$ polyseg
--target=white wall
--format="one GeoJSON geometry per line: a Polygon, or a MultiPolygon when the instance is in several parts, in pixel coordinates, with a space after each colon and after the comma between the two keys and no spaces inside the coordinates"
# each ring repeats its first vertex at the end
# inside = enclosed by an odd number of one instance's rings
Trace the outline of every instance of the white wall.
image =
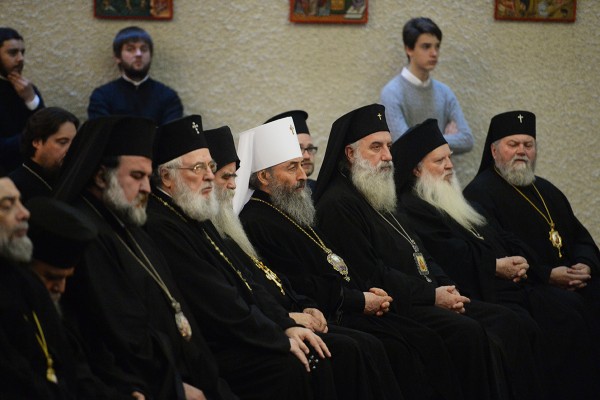
{"type": "Polygon", "coordinates": [[[370,0],[368,24],[363,26],[331,25],[299,25],[288,22],[289,1],[283,0],[175,0],[174,19],[168,22],[93,19],[93,0],[0,0],[0,25],[15,27],[25,38],[27,49],[26,75],[41,89],[47,104],[61,106],[84,118],[89,95],[94,87],[118,75],[112,59],[111,44],[116,30],[135,23],[149,31],[155,40],[155,57],[151,75],[177,89],[184,103],[186,114],[201,113],[206,129],[228,124],[235,133],[254,127],[275,114],[293,108],[304,108],[310,115],[308,122],[322,156],[331,124],[336,118],[357,107],[378,101],[380,89],[406,62],[401,46],[401,29],[407,19],[418,16],[429,16],[439,24],[444,34],[441,62],[433,75],[454,89],[476,138],[474,152],[455,158],[460,178],[466,184],[477,169],[490,118],[500,112],[520,108],[534,111],[538,118],[539,174],[550,179],[568,195],[577,215],[600,242],[600,159],[596,129],[600,126],[600,30],[600,1],[578,0],[577,21],[572,24],[494,21],[492,0],[480,1],[370,0]]]}

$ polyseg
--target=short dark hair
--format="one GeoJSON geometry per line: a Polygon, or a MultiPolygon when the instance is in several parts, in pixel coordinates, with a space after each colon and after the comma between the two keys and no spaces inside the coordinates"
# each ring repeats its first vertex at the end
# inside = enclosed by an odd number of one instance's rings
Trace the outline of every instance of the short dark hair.
{"type": "Polygon", "coordinates": [[[410,19],[403,27],[403,44],[410,49],[414,49],[416,43],[420,35],[425,33],[435,35],[440,42],[442,41],[442,33],[440,29],[430,18],[422,17],[410,19]]]}
{"type": "Polygon", "coordinates": [[[15,30],[11,28],[7,27],[0,27],[0,47],[3,45],[4,41],[11,40],[15,39],[23,41],[24,40],[22,36],[15,30]]]}
{"type": "Polygon", "coordinates": [[[153,42],[151,36],[143,29],[139,27],[135,26],[131,26],[122,29],[118,32],[113,41],[113,51],[115,57],[120,58],[122,49],[124,44],[128,43],[133,42],[143,41],[149,46],[150,54],[153,55],[153,42]]]}
{"type": "Polygon", "coordinates": [[[79,126],[79,121],[77,117],[68,111],[58,107],[48,107],[35,112],[27,121],[21,139],[21,151],[24,157],[29,158],[35,154],[35,149],[32,144],[33,140],[40,139],[44,142],[52,135],[56,133],[64,123],[69,122],[74,123],[76,130],[79,126]]]}

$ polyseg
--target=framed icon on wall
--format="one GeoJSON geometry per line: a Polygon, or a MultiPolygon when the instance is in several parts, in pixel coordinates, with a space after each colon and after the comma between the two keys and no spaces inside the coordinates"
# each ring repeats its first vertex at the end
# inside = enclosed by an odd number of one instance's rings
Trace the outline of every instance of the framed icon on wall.
{"type": "Polygon", "coordinates": [[[94,15],[96,18],[117,19],[141,19],[164,20],[171,20],[173,16],[173,0],[94,0],[94,15]]]}
{"type": "Polygon", "coordinates": [[[368,20],[368,0],[290,0],[290,21],[296,23],[328,23],[351,24],[365,24],[368,20]]]}
{"type": "Polygon", "coordinates": [[[495,0],[495,19],[500,20],[537,21],[554,22],[574,22],[576,17],[576,0],[495,0]]]}

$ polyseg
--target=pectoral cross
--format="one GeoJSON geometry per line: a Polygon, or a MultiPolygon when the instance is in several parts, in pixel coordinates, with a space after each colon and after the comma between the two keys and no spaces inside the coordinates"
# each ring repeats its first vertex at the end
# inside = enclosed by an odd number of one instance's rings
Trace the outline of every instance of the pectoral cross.
{"type": "Polygon", "coordinates": [[[193,122],[192,124],[192,128],[196,131],[197,134],[200,134],[198,127],[199,129],[199,125],[197,123],[193,122]]]}
{"type": "Polygon", "coordinates": [[[382,120],[382,116],[381,113],[378,113],[377,116],[379,117],[380,121],[382,120]]]}
{"type": "Polygon", "coordinates": [[[293,136],[294,135],[295,135],[293,124],[292,126],[291,124],[289,128],[293,136]]]}
{"type": "Polygon", "coordinates": [[[520,123],[522,123],[523,117],[520,113],[517,118],[519,119],[520,123]]]}

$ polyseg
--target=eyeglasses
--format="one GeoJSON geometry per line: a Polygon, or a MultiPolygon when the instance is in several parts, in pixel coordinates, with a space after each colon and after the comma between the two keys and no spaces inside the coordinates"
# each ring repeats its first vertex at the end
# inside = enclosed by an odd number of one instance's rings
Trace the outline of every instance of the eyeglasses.
{"type": "Polygon", "coordinates": [[[318,147],[314,146],[309,146],[305,148],[300,147],[302,155],[305,151],[307,152],[311,155],[315,155],[318,150],[318,147]]]}
{"type": "Polygon", "coordinates": [[[199,162],[194,165],[190,167],[170,167],[173,169],[183,169],[192,171],[194,174],[198,175],[203,172],[207,172],[209,168],[211,172],[214,173],[217,171],[217,164],[215,161],[211,161],[207,163],[209,164],[203,162],[199,162]]]}

